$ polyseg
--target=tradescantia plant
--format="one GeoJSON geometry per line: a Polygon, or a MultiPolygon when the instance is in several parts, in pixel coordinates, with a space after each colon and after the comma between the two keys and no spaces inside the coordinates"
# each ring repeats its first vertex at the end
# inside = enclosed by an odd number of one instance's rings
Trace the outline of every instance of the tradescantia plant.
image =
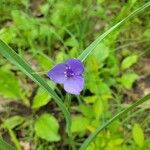
{"type": "MultiPolygon", "coordinates": [[[[78,58],[79,59],[70,59],[66,61],[66,63],[57,65],[48,72],[48,77],[55,82],[58,83],[64,84],[64,89],[69,93],[79,95],[83,88],[84,82],[84,78],[83,80],[82,74],[84,70],[83,66],[81,62],[85,61],[86,59],[103,39],[108,35],[111,33],[121,25],[126,22],[126,21],[150,6],[150,2],[148,2],[134,11],[128,16],[123,19],[97,38],[92,44],[88,46],[78,58]],[[71,85],[73,84],[74,86],[71,85]]],[[[67,132],[70,138],[72,137],[70,129],[71,125],[71,119],[70,114],[67,108],[61,99],[45,81],[41,76],[34,72],[32,68],[27,64],[25,60],[22,58],[13,50],[6,44],[1,40],[0,41],[0,54],[6,58],[14,64],[32,80],[51,95],[63,113],[66,120],[67,126],[67,132]]],[[[137,106],[146,101],[150,99],[150,94],[148,94],[131,105],[131,106],[117,114],[102,126],[98,127],[85,141],[82,145],[81,144],[80,150],[85,150],[88,146],[100,132],[104,129],[115,120],[121,117],[125,114],[133,109],[137,106]]],[[[6,146],[8,150],[12,150],[13,148],[4,142],[0,139],[0,143],[5,146],[6,146]]],[[[75,147],[72,148],[75,149],[75,147]]]]}

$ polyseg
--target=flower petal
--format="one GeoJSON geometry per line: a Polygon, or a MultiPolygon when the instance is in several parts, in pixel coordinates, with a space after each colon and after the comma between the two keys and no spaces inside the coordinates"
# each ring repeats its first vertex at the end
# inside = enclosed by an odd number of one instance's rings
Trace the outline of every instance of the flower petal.
{"type": "Polygon", "coordinates": [[[66,77],[65,77],[64,73],[66,68],[66,64],[59,64],[57,65],[48,72],[48,77],[56,83],[61,83],[59,84],[66,82],[64,81],[68,78],[66,77]]]}
{"type": "Polygon", "coordinates": [[[83,65],[80,60],[72,58],[73,59],[68,59],[66,62],[67,66],[68,64],[69,66],[73,72],[77,75],[81,75],[83,73],[84,69],[83,65]]]}
{"type": "Polygon", "coordinates": [[[65,91],[72,94],[79,95],[83,88],[84,84],[84,78],[81,76],[74,76],[74,77],[67,79],[64,83],[64,87],[65,91]]]}

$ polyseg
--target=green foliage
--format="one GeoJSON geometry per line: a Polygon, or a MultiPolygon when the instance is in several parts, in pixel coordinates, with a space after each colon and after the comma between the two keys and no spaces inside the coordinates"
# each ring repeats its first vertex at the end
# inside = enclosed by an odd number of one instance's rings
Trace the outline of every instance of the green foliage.
{"type": "Polygon", "coordinates": [[[133,84],[135,81],[136,80],[138,79],[138,75],[134,73],[127,73],[123,75],[120,79],[121,84],[127,89],[131,89],[133,84]]]}
{"type": "Polygon", "coordinates": [[[138,58],[138,56],[136,55],[133,55],[126,57],[122,62],[121,66],[122,70],[128,69],[129,68],[134,64],[137,62],[138,58]]]}
{"type": "Polygon", "coordinates": [[[110,51],[108,46],[106,44],[102,43],[98,44],[98,45],[95,49],[93,54],[94,54],[95,57],[98,62],[99,66],[109,55],[109,51],[110,51]]]}
{"type": "Polygon", "coordinates": [[[2,141],[4,140],[0,138],[0,149],[4,150],[2,149],[7,150],[15,150],[13,147],[4,141],[2,141]]]}
{"type": "Polygon", "coordinates": [[[127,108],[121,111],[105,123],[101,126],[100,126],[86,139],[82,145],[81,144],[80,150],[82,150],[86,149],[91,142],[95,140],[94,139],[99,133],[103,131],[103,129],[104,129],[110,124],[114,121],[121,117],[133,109],[137,106],[150,99],[150,93],[140,99],[138,100],[130,106],[127,108]]]}
{"type": "MultiPolygon", "coordinates": [[[[146,116],[148,112],[143,111],[144,106],[137,108],[137,113],[141,114],[133,118],[133,123],[141,119],[144,123],[142,127],[135,125],[131,128],[130,114],[125,116],[126,120],[121,116],[144,101],[149,99],[149,95],[132,105],[124,111],[120,112],[127,102],[126,99],[131,96],[127,94],[137,90],[131,90],[141,82],[141,71],[143,76],[147,76],[143,72],[148,66],[141,58],[149,49],[149,12],[146,10],[140,14],[145,8],[149,7],[150,3],[145,0],[140,2],[136,0],[121,1],[99,0],[94,1],[90,0],[79,1],[73,0],[47,0],[43,1],[15,0],[2,0],[0,3],[0,39],[4,41],[12,47],[15,51],[9,48],[1,41],[0,53],[3,55],[0,58],[0,86],[0,115],[1,113],[0,121],[1,125],[0,134],[7,139],[8,135],[15,146],[18,150],[25,149],[29,144],[31,149],[43,150],[68,149],[81,149],[87,147],[88,150],[146,150],[150,149],[150,142],[147,128],[148,126],[148,117],[142,118],[142,115],[146,116]],[[84,64],[85,68],[84,76],[85,80],[85,86],[83,91],[80,96],[71,96],[69,101],[65,100],[68,98],[61,85],[56,87],[54,83],[47,81],[47,73],[55,64],[64,62],[67,58],[80,58],[82,61],[86,60],[84,64]],[[64,119],[60,111],[63,111],[65,117],[68,123],[67,130],[64,125],[64,119]],[[25,78],[17,67],[27,75],[31,79],[25,78]],[[128,128],[134,130],[133,139],[129,132],[128,128]],[[142,62],[143,70],[137,64],[133,69],[133,65],[142,62]],[[71,133],[69,138],[66,132],[71,127],[71,133]],[[70,120],[70,116],[68,110],[72,113],[72,126],[70,120]],[[11,65],[3,56],[16,65],[11,65]],[[26,104],[22,101],[17,102],[16,99],[25,100],[26,104]],[[36,82],[39,86],[38,88],[31,80],[36,82]],[[144,140],[143,132],[147,133],[144,140]],[[60,106],[56,108],[55,102],[60,106]],[[113,119],[112,116],[119,112],[113,119]],[[96,39],[91,45],[90,42],[96,39]],[[5,101],[5,98],[12,101],[5,101]],[[29,64],[24,62],[24,58],[29,64]],[[49,115],[50,111],[54,115],[49,115]],[[89,135],[88,139],[84,139],[89,135]],[[126,97],[123,94],[127,93],[126,97]],[[139,13],[140,15],[134,16],[139,13]],[[41,76],[37,75],[38,72],[41,76]],[[84,144],[81,146],[84,140],[84,144]],[[58,124],[59,119],[60,125],[58,124]]],[[[8,149],[3,147],[3,141],[0,140],[0,149],[8,149]]],[[[134,92],[133,97],[136,96],[134,92]]]]}
{"type": "Polygon", "coordinates": [[[22,122],[23,124],[24,118],[20,116],[13,116],[13,117],[6,119],[1,126],[3,128],[8,128],[12,129],[21,124],[22,122]]]}
{"type": "Polygon", "coordinates": [[[88,105],[81,104],[83,105],[79,105],[79,112],[81,112],[85,117],[89,118],[93,118],[94,117],[94,113],[95,112],[91,111],[92,110],[92,106],[88,105]]]}
{"type": "Polygon", "coordinates": [[[94,104],[93,109],[95,116],[95,117],[98,121],[102,115],[104,111],[103,108],[104,110],[103,101],[99,99],[100,100],[97,100],[94,104]]]}
{"type": "Polygon", "coordinates": [[[134,124],[132,132],[134,141],[135,141],[138,146],[142,148],[144,144],[144,134],[142,129],[140,125],[136,123],[137,124],[134,124]]]}
{"type": "Polygon", "coordinates": [[[1,76],[0,85],[0,95],[1,95],[7,98],[18,99],[21,97],[21,88],[19,82],[16,78],[14,74],[10,71],[8,70],[0,69],[0,78],[1,76]]]}
{"type": "Polygon", "coordinates": [[[35,121],[35,127],[34,125],[35,132],[37,136],[50,142],[59,141],[60,139],[60,135],[58,133],[59,126],[58,122],[54,116],[53,118],[53,116],[46,113],[42,115],[35,121]]]}
{"type": "Polygon", "coordinates": [[[14,142],[12,143],[14,143],[17,150],[21,150],[21,146],[13,130],[12,129],[18,126],[24,122],[22,121],[26,120],[22,117],[20,116],[13,116],[13,117],[6,119],[1,126],[3,128],[7,129],[12,141],[14,142]]]}
{"type": "Polygon", "coordinates": [[[0,39],[0,53],[9,60],[17,66],[28,76],[41,87],[53,97],[55,101],[58,105],[64,114],[66,119],[67,125],[67,130],[69,134],[70,131],[71,122],[70,119],[70,114],[67,109],[66,107],[57,94],[53,90],[46,82],[43,78],[33,71],[31,67],[14,51],[2,41],[0,39]]]}
{"type": "MultiPolygon", "coordinates": [[[[45,105],[50,101],[51,97],[51,95],[49,95],[46,91],[39,87],[37,92],[33,99],[33,101],[32,108],[35,109],[40,108],[40,107],[45,105]]],[[[55,87],[55,86],[52,82],[48,82],[51,84],[49,84],[52,88],[53,90],[55,87]]]]}
{"type": "Polygon", "coordinates": [[[89,124],[89,120],[86,118],[82,116],[73,116],[72,119],[72,124],[71,129],[72,133],[77,133],[75,132],[79,133],[77,132],[81,133],[85,132],[89,124]]]}

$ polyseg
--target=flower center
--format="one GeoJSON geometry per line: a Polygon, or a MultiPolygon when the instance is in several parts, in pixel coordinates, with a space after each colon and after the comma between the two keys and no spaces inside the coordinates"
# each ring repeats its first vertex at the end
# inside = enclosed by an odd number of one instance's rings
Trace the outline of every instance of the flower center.
{"type": "Polygon", "coordinates": [[[65,76],[69,78],[75,75],[74,74],[74,73],[69,66],[67,66],[65,72],[64,71],[65,76]]]}

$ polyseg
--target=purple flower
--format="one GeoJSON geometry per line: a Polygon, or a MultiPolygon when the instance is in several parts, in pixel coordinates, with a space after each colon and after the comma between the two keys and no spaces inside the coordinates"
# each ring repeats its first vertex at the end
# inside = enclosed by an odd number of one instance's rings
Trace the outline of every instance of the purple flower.
{"type": "Polygon", "coordinates": [[[71,59],[73,58],[69,59],[64,63],[60,64],[57,65],[48,72],[48,77],[56,83],[63,84],[64,84],[64,88],[66,92],[77,95],[79,95],[83,88],[84,84],[84,78],[82,76],[83,71],[84,73],[84,68],[80,60],[76,59],[71,59]]]}

